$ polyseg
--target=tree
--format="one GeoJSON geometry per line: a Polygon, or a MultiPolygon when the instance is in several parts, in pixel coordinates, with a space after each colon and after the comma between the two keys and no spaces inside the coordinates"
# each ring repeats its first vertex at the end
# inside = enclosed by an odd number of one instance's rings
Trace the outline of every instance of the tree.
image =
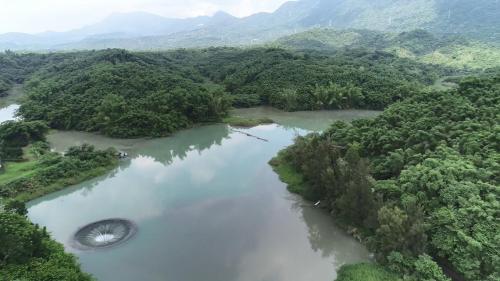
{"type": "Polygon", "coordinates": [[[25,203],[18,200],[9,200],[5,203],[4,208],[4,210],[9,212],[13,212],[18,214],[22,216],[26,216],[28,213],[28,211],[25,205],[25,203]]]}
{"type": "Polygon", "coordinates": [[[11,263],[25,263],[30,259],[42,255],[44,251],[42,240],[47,235],[29,222],[27,220],[23,215],[5,211],[0,213],[0,246],[0,263],[4,265],[11,263]]]}

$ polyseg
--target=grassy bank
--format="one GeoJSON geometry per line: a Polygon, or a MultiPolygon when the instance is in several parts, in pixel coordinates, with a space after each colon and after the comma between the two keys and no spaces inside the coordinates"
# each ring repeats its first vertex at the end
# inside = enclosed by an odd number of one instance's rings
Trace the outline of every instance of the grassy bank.
{"type": "Polygon", "coordinates": [[[271,124],[275,122],[272,119],[268,118],[245,118],[237,116],[231,116],[223,119],[223,123],[229,124],[230,125],[234,127],[240,127],[249,128],[265,124],[271,124]]]}
{"type": "Polygon", "coordinates": [[[96,167],[88,171],[82,172],[75,176],[60,179],[51,184],[42,187],[35,190],[30,190],[19,193],[18,195],[14,197],[15,200],[23,202],[27,202],[51,193],[62,190],[70,186],[78,184],[90,179],[104,175],[117,167],[118,160],[115,161],[117,162],[107,166],[100,167],[96,167]]]}
{"type": "Polygon", "coordinates": [[[114,150],[99,151],[90,146],[84,146],[70,148],[65,156],[53,152],[49,152],[37,158],[27,153],[17,162],[6,162],[3,169],[0,173],[0,196],[6,200],[14,200],[22,202],[26,202],[53,192],[61,190],[69,186],[74,185],[95,177],[103,175],[116,167],[119,161],[114,150]]]}
{"type": "Polygon", "coordinates": [[[4,169],[2,173],[0,170],[0,185],[6,184],[10,182],[18,179],[24,177],[28,177],[33,174],[36,167],[36,161],[25,161],[23,162],[8,162],[4,164],[4,169]]]}
{"type": "Polygon", "coordinates": [[[290,165],[283,159],[284,157],[283,153],[280,152],[277,156],[272,159],[269,163],[272,167],[274,171],[278,174],[281,181],[287,184],[287,188],[290,192],[304,196],[305,196],[306,184],[303,179],[302,175],[299,173],[290,165]]]}
{"type": "Polygon", "coordinates": [[[379,265],[362,263],[361,264],[347,265],[342,266],[338,273],[336,281],[400,281],[402,280],[395,275],[389,272],[379,265]]]}

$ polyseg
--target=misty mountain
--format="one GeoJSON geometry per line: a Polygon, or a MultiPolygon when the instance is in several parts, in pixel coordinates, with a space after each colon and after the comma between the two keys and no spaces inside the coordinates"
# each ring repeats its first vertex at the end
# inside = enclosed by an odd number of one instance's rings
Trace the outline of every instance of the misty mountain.
{"type": "Polygon", "coordinates": [[[288,1],[273,13],[259,13],[243,18],[237,18],[221,11],[214,15],[183,19],[171,19],[144,12],[114,14],[98,23],[67,32],[50,32],[34,35],[15,33],[0,35],[0,49],[91,49],[114,48],[141,49],[164,49],[184,47],[196,47],[261,44],[288,35],[318,27],[329,27],[339,29],[366,29],[387,32],[401,32],[419,29],[426,30],[436,34],[459,34],[486,41],[500,41],[500,2],[496,0],[320,0],[288,1]]]}
{"type": "Polygon", "coordinates": [[[495,0],[388,0],[309,0],[312,4],[308,15],[301,20],[301,25],[308,26],[364,29],[399,32],[417,29],[425,29],[435,33],[456,34],[465,34],[472,37],[498,40],[500,36],[500,2],[495,0]]]}

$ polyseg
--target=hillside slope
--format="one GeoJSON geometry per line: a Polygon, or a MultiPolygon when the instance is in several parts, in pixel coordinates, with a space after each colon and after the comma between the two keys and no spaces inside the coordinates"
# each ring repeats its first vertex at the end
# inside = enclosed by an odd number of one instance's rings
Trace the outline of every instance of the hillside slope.
{"type": "Polygon", "coordinates": [[[314,50],[324,52],[330,52],[338,50],[358,48],[385,51],[403,58],[409,58],[423,63],[444,65],[458,69],[485,69],[500,67],[500,47],[495,44],[487,44],[479,41],[467,39],[463,36],[449,35],[437,36],[425,30],[415,30],[398,34],[375,31],[353,29],[341,30],[329,28],[318,28],[283,37],[268,45],[296,50],[314,50]]]}

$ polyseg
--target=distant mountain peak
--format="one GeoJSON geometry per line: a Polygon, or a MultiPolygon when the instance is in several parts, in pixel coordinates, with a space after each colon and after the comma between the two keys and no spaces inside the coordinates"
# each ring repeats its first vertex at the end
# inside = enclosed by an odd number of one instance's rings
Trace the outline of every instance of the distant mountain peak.
{"type": "Polygon", "coordinates": [[[211,17],[216,18],[236,18],[236,17],[224,11],[220,11],[222,10],[218,11],[211,17]]]}
{"type": "MultiPolygon", "coordinates": [[[[157,41],[155,48],[214,46],[221,45],[243,45],[274,40],[281,36],[295,33],[316,27],[326,27],[340,29],[367,29],[385,32],[400,32],[423,28],[433,34],[460,34],[490,42],[500,42],[500,6],[493,0],[411,0],[298,0],[283,3],[276,11],[269,13],[263,12],[244,17],[236,17],[224,11],[219,11],[211,16],[200,16],[192,18],[169,18],[143,11],[112,14],[100,22],[67,32],[49,32],[32,35],[13,33],[0,35],[0,50],[6,46],[10,48],[15,44],[17,49],[106,48],[110,46],[128,48],[148,48],[157,41]],[[87,44],[85,40],[91,38],[93,44],[87,44]],[[94,44],[98,39],[101,45],[94,44]]],[[[427,34],[420,31],[403,35],[414,40],[434,40],[427,34]]]]}

